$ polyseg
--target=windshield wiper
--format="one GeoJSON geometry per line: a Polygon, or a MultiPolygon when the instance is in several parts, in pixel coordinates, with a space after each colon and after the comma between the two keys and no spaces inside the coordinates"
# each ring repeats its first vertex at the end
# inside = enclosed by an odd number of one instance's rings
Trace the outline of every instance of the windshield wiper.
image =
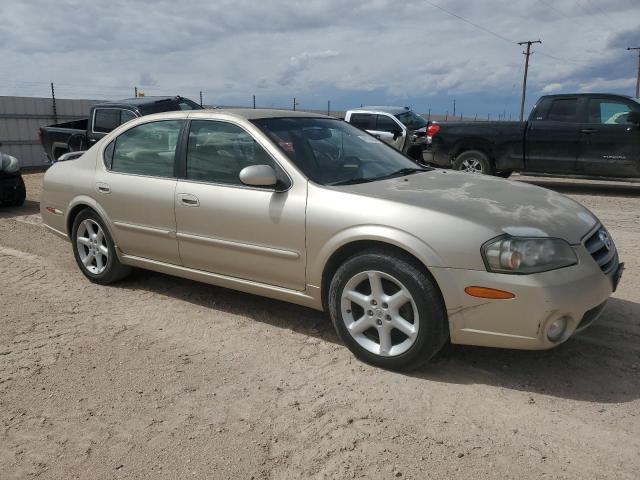
{"type": "Polygon", "coordinates": [[[410,167],[408,168],[403,168],[384,176],[375,178],[378,180],[382,179],[386,179],[400,176],[404,176],[416,173],[430,171],[425,168],[410,167]]]}
{"type": "Polygon", "coordinates": [[[363,183],[392,178],[399,176],[403,176],[421,172],[425,172],[430,170],[424,168],[409,167],[411,168],[403,168],[386,175],[378,177],[364,178],[357,178],[340,181],[327,184],[331,186],[349,185],[363,183]]]}

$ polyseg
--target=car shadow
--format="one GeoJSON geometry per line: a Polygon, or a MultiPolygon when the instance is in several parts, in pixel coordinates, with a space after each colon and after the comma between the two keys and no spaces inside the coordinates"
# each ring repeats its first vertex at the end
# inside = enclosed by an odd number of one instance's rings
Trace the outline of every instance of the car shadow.
{"type": "MultiPolygon", "coordinates": [[[[598,321],[588,329],[553,350],[541,351],[528,351],[449,345],[429,363],[418,370],[397,374],[425,380],[455,384],[484,384],[526,392],[544,394],[561,398],[604,403],[628,402],[640,398],[640,303],[612,298],[598,321]]],[[[136,270],[132,276],[118,284],[121,288],[146,290],[221,312],[240,316],[336,344],[341,344],[327,314],[292,304],[158,273],[136,270]]]]}
{"type": "Polygon", "coordinates": [[[612,297],[600,318],[590,327],[554,349],[541,351],[525,351],[449,345],[427,366],[409,375],[438,382],[465,384],[486,384],[504,388],[582,401],[609,403],[629,402],[640,398],[640,304],[612,297]]]}
{"type": "Polygon", "coordinates": [[[38,214],[40,211],[40,206],[39,202],[30,200],[25,200],[24,204],[20,207],[0,206],[0,219],[5,218],[11,218],[29,215],[38,214]]]}
{"type": "Polygon", "coordinates": [[[604,183],[596,181],[562,181],[525,178],[516,180],[520,181],[566,194],[605,196],[629,198],[640,197],[640,185],[634,184],[629,184],[622,182],[614,184],[612,183],[604,183]]]}

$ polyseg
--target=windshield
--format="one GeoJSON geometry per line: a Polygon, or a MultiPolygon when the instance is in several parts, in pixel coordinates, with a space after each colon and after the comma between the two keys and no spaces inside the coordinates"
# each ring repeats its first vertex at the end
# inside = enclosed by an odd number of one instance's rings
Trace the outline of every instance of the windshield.
{"type": "Polygon", "coordinates": [[[410,130],[416,130],[424,127],[427,125],[427,121],[422,117],[418,115],[412,111],[407,111],[394,116],[410,130]]]}
{"type": "Polygon", "coordinates": [[[315,182],[324,185],[348,184],[369,182],[397,175],[405,175],[418,171],[427,170],[367,133],[339,120],[320,118],[272,118],[255,120],[252,122],[267,135],[305,175],[315,182]]]}

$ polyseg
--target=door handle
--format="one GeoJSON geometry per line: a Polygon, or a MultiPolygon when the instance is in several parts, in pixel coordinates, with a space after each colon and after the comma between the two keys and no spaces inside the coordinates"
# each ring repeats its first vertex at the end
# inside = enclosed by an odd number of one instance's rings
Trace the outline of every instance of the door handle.
{"type": "Polygon", "coordinates": [[[591,128],[584,128],[586,129],[582,129],[581,132],[582,133],[588,134],[595,133],[599,130],[591,128]]]}
{"type": "Polygon", "coordinates": [[[108,194],[111,192],[110,186],[108,184],[100,182],[96,183],[96,188],[97,192],[101,193],[108,194]]]}
{"type": "Polygon", "coordinates": [[[181,203],[186,206],[193,207],[197,207],[199,206],[199,202],[198,198],[194,195],[190,194],[181,193],[177,195],[181,203]]]}
{"type": "Polygon", "coordinates": [[[97,140],[92,138],[90,139],[89,140],[90,143],[95,143],[96,141],[97,140]]]}

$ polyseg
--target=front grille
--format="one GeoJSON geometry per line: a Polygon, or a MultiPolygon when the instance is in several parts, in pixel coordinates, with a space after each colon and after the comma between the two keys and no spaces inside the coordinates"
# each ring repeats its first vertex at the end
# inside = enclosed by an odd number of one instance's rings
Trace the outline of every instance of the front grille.
{"type": "Polygon", "coordinates": [[[600,226],[592,234],[588,236],[584,242],[585,247],[604,273],[606,274],[610,273],[616,269],[618,265],[618,256],[616,248],[612,238],[604,227],[600,226]]]}

